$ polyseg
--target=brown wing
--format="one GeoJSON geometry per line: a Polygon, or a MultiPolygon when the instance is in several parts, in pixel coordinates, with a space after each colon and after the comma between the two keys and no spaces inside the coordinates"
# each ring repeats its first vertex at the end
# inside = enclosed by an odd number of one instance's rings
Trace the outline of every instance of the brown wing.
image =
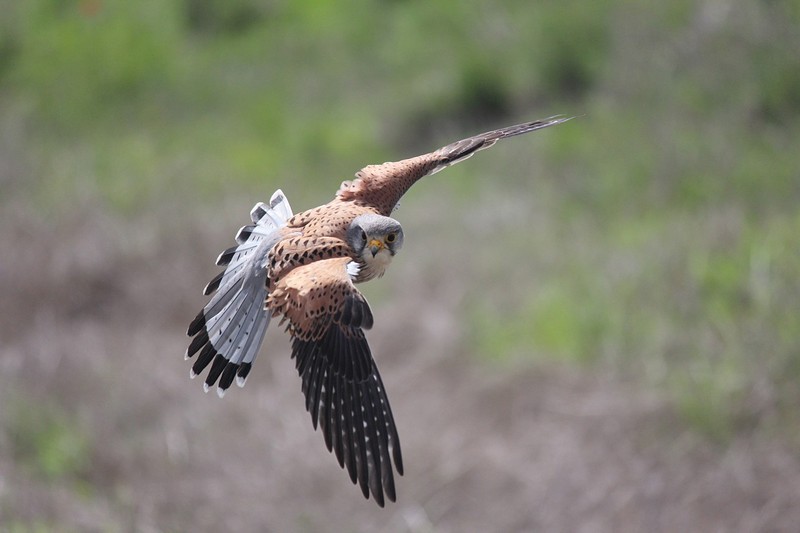
{"type": "Polygon", "coordinates": [[[516,125],[487,132],[449,144],[431,153],[396,162],[387,162],[380,165],[372,165],[365,167],[358,172],[355,180],[342,182],[336,198],[373,207],[388,217],[402,196],[416,181],[427,175],[433,174],[451,165],[467,159],[477,151],[493,146],[500,139],[523,134],[564,122],[571,119],[559,116],[516,125]]]}
{"type": "Polygon", "coordinates": [[[346,269],[349,258],[334,258],[315,262],[295,268],[278,281],[270,295],[268,303],[274,314],[282,314],[289,322],[287,329],[292,336],[292,355],[302,382],[302,388],[315,430],[319,421],[328,450],[334,452],[340,465],[346,469],[353,483],[358,483],[365,497],[370,493],[380,506],[384,506],[384,493],[391,502],[396,500],[392,460],[398,473],[402,475],[403,469],[399,439],[386,393],[363,331],[372,327],[373,319],[368,303],[352,283],[346,269]]]}

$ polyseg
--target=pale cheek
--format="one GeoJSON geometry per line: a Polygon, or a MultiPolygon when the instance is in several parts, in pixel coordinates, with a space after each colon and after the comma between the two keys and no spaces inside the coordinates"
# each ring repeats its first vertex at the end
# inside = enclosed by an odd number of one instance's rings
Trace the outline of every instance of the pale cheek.
{"type": "Polygon", "coordinates": [[[379,262],[385,266],[388,266],[391,262],[393,257],[391,253],[388,249],[383,249],[376,255],[375,259],[379,260],[379,262]]]}

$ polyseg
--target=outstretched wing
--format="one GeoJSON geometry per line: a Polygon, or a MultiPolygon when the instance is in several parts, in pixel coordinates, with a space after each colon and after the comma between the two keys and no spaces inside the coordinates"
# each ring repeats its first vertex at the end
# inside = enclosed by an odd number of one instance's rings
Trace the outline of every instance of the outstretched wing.
{"type": "Polygon", "coordinates": [[[315,430],[319,422],[328,450],[334,452],[339,463],[368,498],[370,493],[380,506],[384,506],[384,494],[391,502],[396,500],[392,462],[399,475],[403,472],[400,444],[386,392],[363,331],[373,325],[373,316],[366,300],[353,284],[347,271],[348,258],[335,258],[315,262],[295,268],[280,280],[270,294],[268,306],[276,313],[284,315],[289,322],[287,329],[292,336],[292,356],[301,379],[306,402],[315,430]]]}
{"type": "Polygon", "coordinates": [[[271,249],[282,235],[281,229],[292,215],[288,201],[279,189],[273,194],[269,206],[259,202],[251,211],[252,224],[242,227],[236,237],[237,245],[226,250],[217,258],[217,264],[226,268],[204,288],[204,295],[215,294],[188,327],[188,335],[193,338],[185,356],[187,359],[200,352],[191,369],[192,378],[199,374],[210,364],[211,368],[204,383],[205,391],[218,382],[217,392],[221,398],[236,377],[237,385],[243,386],[252,365],[255,359],[270,321],[270,317],[264,307],[267,295],[267,260],[271,249]]]}
{"type": "Polygon", "coordinates": [[[373,207],[388,217],[404,193],[418,180],[427,175],[433,174],[449,166],[469,158],[476,152],[493,146],[498,140],[527,133],[564,122],[571,119],[558,116],[551,118],[529,122],[487,132],[449,144],[433,152],[397,162],[387,162],[380,165],[372,165],[365,167],[358,172],[355,180],[342,182],[336,198],[346,201],[352,201],[373,207]]]}

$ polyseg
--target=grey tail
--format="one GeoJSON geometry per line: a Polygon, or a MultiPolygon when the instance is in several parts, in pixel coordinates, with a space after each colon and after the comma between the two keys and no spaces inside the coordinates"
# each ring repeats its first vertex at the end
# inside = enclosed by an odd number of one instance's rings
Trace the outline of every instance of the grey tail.
{"type": "Polygon", "coordinates": [[[214,295],[190,324],[187,332],[192,340],[185,354],[186,360],[198,354],[189,375],[194,378],[210,365],[210,369],[204,383],[204,388],[207,392],[216,382],[218,395],[222,397],[235,379],[238,386],[243,386],[258,352],[270,321],[270,316],[264,306],[267,296],[266,264],[269,252],[280,237],[280,230],[292,215],[292,210],[282,191],[278,190],[272,196],[269,205],[257,203],[250,212],[252,223],[240,229],[236,236],[237,244],[221,253],[215,264],[226,267],[221,273],[214,277],[204,289],[204,295],[214,295]]]}

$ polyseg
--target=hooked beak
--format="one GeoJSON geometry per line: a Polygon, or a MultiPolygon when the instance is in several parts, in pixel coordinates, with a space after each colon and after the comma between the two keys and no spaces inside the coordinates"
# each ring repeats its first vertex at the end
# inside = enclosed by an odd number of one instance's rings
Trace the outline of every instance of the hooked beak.
{"type": "Polygon", "coordinates": [[[376,239],[372,239],[368,244],[368,245],[373,257],[375,257],[379,251],[383,249],[384,247],[384,243],[376,239]]]}

